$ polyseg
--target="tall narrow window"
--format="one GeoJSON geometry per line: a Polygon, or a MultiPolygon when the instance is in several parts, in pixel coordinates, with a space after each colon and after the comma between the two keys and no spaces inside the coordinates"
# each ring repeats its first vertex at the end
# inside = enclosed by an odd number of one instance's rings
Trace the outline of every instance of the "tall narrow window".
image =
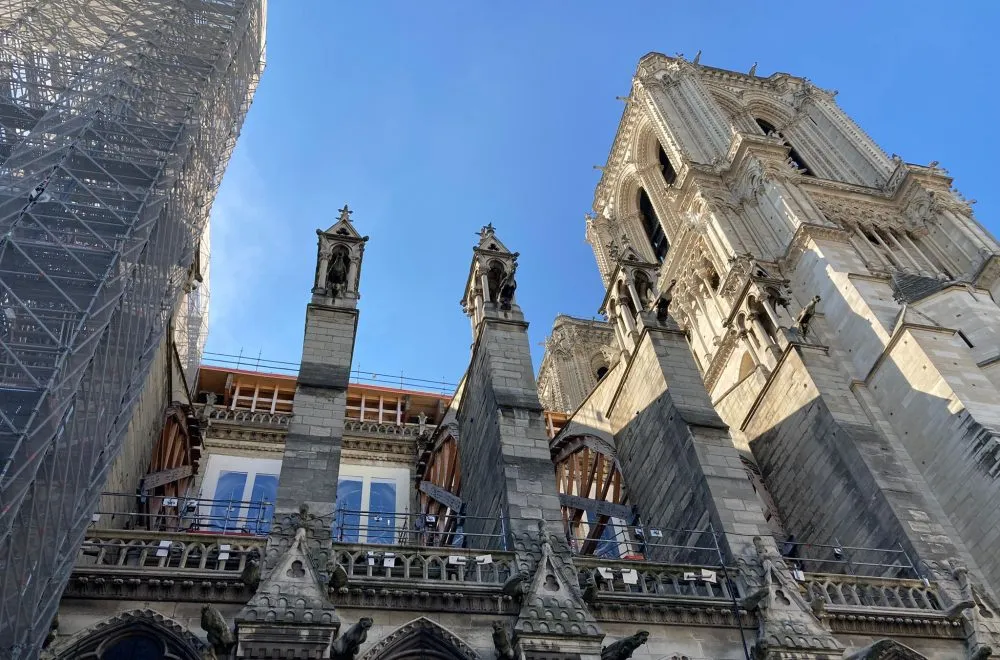
{"type": "Polygon", "coordinates": [[[264,535],[269,532],[274,513],[274,504],[276,500],[278,481],[278,475],[257,474],[254,479],[251,496],[251,503],[248,509],[248,528],[251,533],[264,535]]]}
{"type": "Polygon", "coordinates": [[[669,249],[669,242],[648,196],[644,189],[640,188],[638,203],[643,227],[658,262],[662,264],[669,249]]]}
{"type": "Polygon", "coordinates": [[[372,479],[371,485],[367,539],[367,543],[388,544],[393,543],[393,539],[395,527],[396,499],[396,483],[390,480],[380,479],[372,479]]]}
{"type": "Polygon", "coordinates": [[[782,141],[789,149],[789,157],[797,169],[802,170],[804,175],[811,176],[815,176],[812,171],[805,162],[801,156],[790,142],[782,135],[781,135],[773,125],[765,120],[757,118],[756,122],[765,135],[773,133],[782,140],[782,141]]]}
{"type": "Polygon", "coordinates": [[[333,537],[336,541],[355,543],[359,542],[362,493],[362,480],[345,478],[338,481],[336,504],[336,510],[333,527],[333,537]]]}
{"type": "Polygon", "coordinates": [[[658,145],[658,157],[661,173],[667,185],[672,185],[676,180],[677,176],[676,171],[662,145],[658,145]]]}
{"type": "Polygon", "coordinates": [[[211,513],[209,528],[222,531],[239,529],[240,525],[240,512],[242,505],[242,498],[247,479],[247,472],[222,472],[219,477],[211,513]]]}

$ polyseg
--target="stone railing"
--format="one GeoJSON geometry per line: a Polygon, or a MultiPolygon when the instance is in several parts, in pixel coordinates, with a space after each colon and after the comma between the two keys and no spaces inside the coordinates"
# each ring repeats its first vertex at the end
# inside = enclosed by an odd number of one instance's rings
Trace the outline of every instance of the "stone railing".
{"type": "MultiPolygon", "coordinates": [[[[420,424],[405,424],[383,423],[350,419],[345,419],[345,432],[373,435],[382,437],[417,438],[420,434],[420,424]]],[[[429,429],[433,427],[428,425],[424,428],[429,429]]]]}
{"type": "Polygon", "coordinates": [[[122,600],[148,600],[244,603],[252,593],[252,588],[244,583],[244,570],[250,557],[256,553],[263,553],[266,538],[231,535],[114,530],[89,531],[80,551],[65,595],[72,597],[122,600]]]}
{"type": "Polygon", "coordinates": [[[210,408],[206,407],[206,416],[210,423],[221,422],[230,424],[261,427],[268,428],[287,429],[292,418],[292,413],[274,413],[215,407],[210,408]]]}
{"type": "Polygon", "coordinates": [[[653,598],[672,597],[686,599],[706,599],[732,601],[732,596],[719,567],[698,567],[656,564],[641,562],[609,560],[592,557],[576,556],[574,562],[578,568],[593,577],[593,584],[596,588],[598,597],[626,597],[653,598]],[[714,576],[714,581],[704,579],[703,570],[714,576]]]}
{"type": "Polygon", "coordinates": [[[940,612],[942,608],[935,588],[917,580],[873,578],[869,577],[806,573],[802,584],[807,596],[811,600],[815,598],[822,600],[831,611],[864,610],[922,610],[926,612],[940,612]]]}
{"type": "Polygon", "coordinates": [[[81,548],[76,565],[78,571],[123,573],[141,571],[150,573],[163,572],[179,577],[190,571],[200,574],[210,574],[214,577],[241,575],[251,552],[262,552],[267,538],[232,535],[114,530],[94,530],[88,534],[81,548]]]}
{"type": "Polygon", "coordinates": [[[433,548],[406,546],[384,546],[334,543],[334,554],[336,562],[345,568],[350,584],[424,583],[434,583],[452,588],[463,586],[478,586],[499,587],[516,571],[513,553],[477,551],[455,548],[433,548]]]}

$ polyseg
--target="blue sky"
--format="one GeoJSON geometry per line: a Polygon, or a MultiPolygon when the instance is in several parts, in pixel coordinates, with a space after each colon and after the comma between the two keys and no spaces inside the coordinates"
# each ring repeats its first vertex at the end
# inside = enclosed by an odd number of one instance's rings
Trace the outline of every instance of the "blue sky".
{"type": "Polygon", "coordinates": [[[784,70],[840,92],[838,101],[885,150],[922,165],[937,159],[955,178],[958,189],[975,200],[978,220],[997,233],[1000,210],[993,157],[998,153],[995,29],[1000,22],[1000,2],[869,2],[785,3],[510,0],[506,2],[271,0],[268,19],[268,65],[213,209],[209,350],[298,362],[316,250],[315,228],[330,226],[346,201],[359,231],[370,236],[362,273],[361,317],[353,364],[363,370],[456,382],[467,365],[472,331],[459,305],[477,229],[491,221],[509,248],[521,252],[517,296],[528,320],[536,370],[548,329],[557,313],[593,317],[604,293],[583,229],[599,174],[592,166],[605,162],[623,107],[614,97],[627,94],[638,59],[647,52],[702,54],[702,64],[745,71],[756,61],[758,76],[784,70]]]}

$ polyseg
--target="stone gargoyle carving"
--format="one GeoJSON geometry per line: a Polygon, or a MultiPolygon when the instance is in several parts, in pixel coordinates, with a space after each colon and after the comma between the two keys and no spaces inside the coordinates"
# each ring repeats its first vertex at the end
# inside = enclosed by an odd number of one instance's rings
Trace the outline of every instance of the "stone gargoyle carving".
{"type": "Polygon", "coordinates": [[[348,587],[349,581],[347,572],[342,565],[335,563],[332,559],[327,563],[326,570],[328,577],[328,587],[333,591],[337,592],[348,587]]]}
{"type": "Polygon", "coordinates": [[[207,640],[216,657],[226,657],[236,642],[234,636],[226,620],[216,608],[206,604],[201,607],[201,627],[207,634],[207,640]]]}
{"type": "Polygon", "coordinates": [[[492,626],[493,630],[492,637],[498,660],[514,660],[516,656],[510,636],[505,624],[501,621],[493,621],[492,626]]]}
{"type": "Polygon", "coordinates": [[[819,295],[815,295],[812,299],[799,313],[796,320],[796,328],[803,337],[807,335],[810,323],[816,312],[816,308],[821,299],[819,295]]]}
{"type": "Polygon", "coordinates": [[[601,660],[626,660],[631,658],[633,652],[641,646],[646,643],[649,637],[649,632],[641,630],[630,636],[617,641],[610,645],[602,648],[601,655],[601,660]]]}
{"type": "Polygon", "coordinates": [[[241,577],[241,581],[251,590],[255,590],[259,584],[261,579],[260,552],[255,549],[248,555],[241,577]]]}
{"type": "Polygon", "coordinates": [[[521,571],[508,579],[504,584],[502,588],[502,594],[510,597],[515,600],[519,600],[525,593],[532,577],[531,573],[525,571],[521,571]]]}
{"type": "Polygon", "coordinates": [[[373,624],[373,619],[369,617],[362,617],[334,642],[331,652],[331,660],[353,660],[355,657],[360,647],[367,639],[367,632],[373,624]]]}

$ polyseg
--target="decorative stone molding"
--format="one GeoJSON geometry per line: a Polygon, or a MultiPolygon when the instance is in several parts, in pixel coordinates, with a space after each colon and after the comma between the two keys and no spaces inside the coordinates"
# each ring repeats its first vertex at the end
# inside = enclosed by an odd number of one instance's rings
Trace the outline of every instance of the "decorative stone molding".
{"type": "Polygon", "coordinates": [[[120,613],[65,639],[57,641],[54,645],[43,652],[41,657],[46,660],[72,660],[82,657],[87,657],[110,639],[120,634],[147,631],[163,641],[170,654],[169,657],[181,660],[200,660],[207,648],[204,642],[190,632],[181,624],[151,609],[137,609],[120,613]]]}
{"type": "Polygon", "coordinates": [[[441,651],[457,658],[464,658],[468,660],[479,660],[481,656],[458,636],[436,623],[424,617],[420,617],[398,628],[378,642],[362,655],[360,660],[377,660],[383,656],[401,652],[406,650],[407,643],[418,639],[428,641],[433,645],[442,647],[441,651]]]}

